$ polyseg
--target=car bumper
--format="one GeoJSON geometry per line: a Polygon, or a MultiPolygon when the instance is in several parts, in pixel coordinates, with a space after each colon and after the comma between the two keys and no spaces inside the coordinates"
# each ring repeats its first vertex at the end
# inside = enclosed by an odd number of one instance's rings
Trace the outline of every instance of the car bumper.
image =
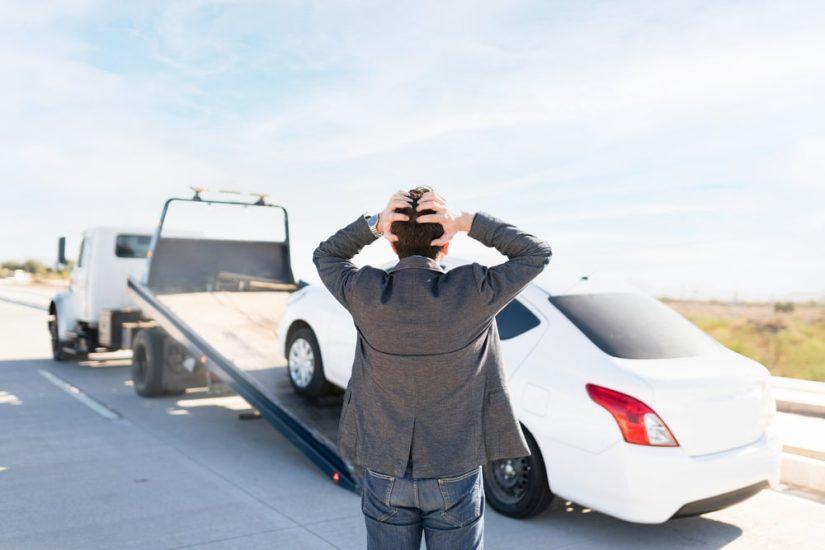
{"type": "Polygon", "coordinates": [[[559,448],[548,457],[551,490],[558,494],[585,506],[628,521],[644,523],[661,523],[677,515],[690,515],[718,509],[751,496],[767,483],[774,486],[778,485],[782,446],[777,427],[773,424],[757,442],[731,450],[695,457],[688,456],[681,448],[661,448],[633,445],[620,441],[599,454],[567,447],[562,453],[559,448]]]}

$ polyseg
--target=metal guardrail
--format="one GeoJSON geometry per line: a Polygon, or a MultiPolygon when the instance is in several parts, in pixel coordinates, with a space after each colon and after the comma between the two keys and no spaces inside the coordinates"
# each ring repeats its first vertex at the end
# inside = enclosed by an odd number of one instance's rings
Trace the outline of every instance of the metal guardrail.
{"type": "Polygon", "coordinates": [[[805,380],[774,376],[771,379],[771,384],[777,404],[778,411],[825,418],[825,382],[805,380]]]}

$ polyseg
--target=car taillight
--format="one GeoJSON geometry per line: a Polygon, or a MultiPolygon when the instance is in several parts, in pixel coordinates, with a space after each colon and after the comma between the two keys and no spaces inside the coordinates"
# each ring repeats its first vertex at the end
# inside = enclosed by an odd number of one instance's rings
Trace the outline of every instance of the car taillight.
{"type": "Polygon", "coordinates": [[[618,424],[625,441],[634,444],[656,446],[678,446],[678,443],[662,419],[649,407],[641,401],[623,393],[593,384],[587,384],[586,389],[591,399],[610,412],[618,424]]]}

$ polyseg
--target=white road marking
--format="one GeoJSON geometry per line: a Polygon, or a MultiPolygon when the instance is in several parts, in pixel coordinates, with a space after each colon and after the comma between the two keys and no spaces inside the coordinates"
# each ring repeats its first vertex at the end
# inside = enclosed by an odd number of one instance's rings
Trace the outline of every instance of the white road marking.
{"type": "Polygon", "coordinates": [[[66,392],[101,416],[110,420],[116,420],[120,418],[119,414],[100,403],[81,391],[81,390],[60,378],[50,372],[39,369],[40,374],[54,385],[66,392]]]}
{"type": "Polygon", "coordinates": [[[3,302],[15,305],[27,307],[36,309],[44,311],[48,311],[48,306],[40,303],[36,303],[26,300],[21,300],[17,298],[13,297],[9,297],[4,295],[0,295],[0,302],[3,302]]]}

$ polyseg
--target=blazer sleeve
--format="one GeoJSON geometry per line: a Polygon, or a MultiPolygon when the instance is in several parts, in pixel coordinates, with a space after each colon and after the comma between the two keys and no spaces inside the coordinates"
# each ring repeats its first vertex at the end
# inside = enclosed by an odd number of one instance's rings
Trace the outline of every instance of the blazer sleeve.
{"type": "Polygon", "coordinates": [[[511,300],[532,280],[543,271],[552,254],[550,245],[542,240],[486,213],[480,212],[475,215],[469,235],[486,246],[495,248],[508,258],[507,262],[489,268],[478,264],[474,264],[474,272],[475,282],[483,298],[491,309],[490,313],[495,314],[511,300]]]}
{"type": "Polygon", "coordinates": [[[313,253],[313,261],[324,284],[332,294],[345,308],[349,309],[349,298],[354,281],[357,277],[359,270],[350,260],[362,250],[364,246],[372,243],[378,238],[370,231],[368,223],[364,216],[360,216],[358,219],[338,231],[326,240],[320,243],[313,253]]]}

